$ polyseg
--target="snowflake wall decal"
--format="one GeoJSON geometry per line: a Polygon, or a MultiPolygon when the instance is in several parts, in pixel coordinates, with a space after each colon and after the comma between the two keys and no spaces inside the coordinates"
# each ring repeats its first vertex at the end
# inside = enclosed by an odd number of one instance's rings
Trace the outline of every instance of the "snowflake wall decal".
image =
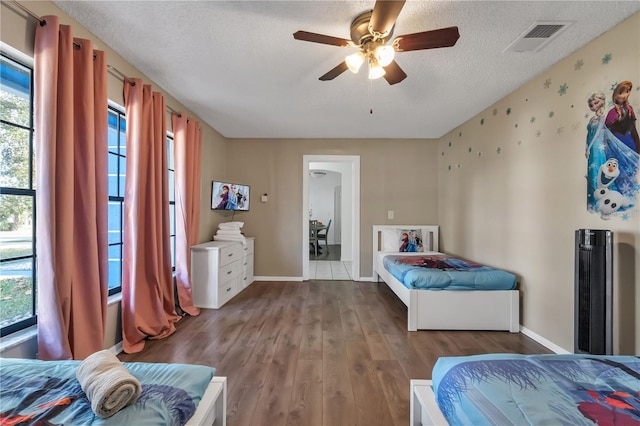
{"type": "Polygon", "coordinates": [[[480,121],[480,124],[483,125],[485,121],[483,117],[480,121]]]}
{"type": "Polygon", "coordinates": [[[602,64],[607,64],[611,61],[612,57],[612,55],[611,53],[606,53],[602,59],[602,64]]]}
{"type": "Polygon", "coordinates": [[[543,85],[545,89],[548,89],[551,85],[551,79],[547,78],[549,79],[546,79],[543,85]]]}
{"type": "Polygon", "coordinates": [[[549,118],[552,118],[554,115],[554,111],[550,111],[548,115],[549,118]]]}
{"type": "Polygon", "coordinates": [[[502,150],[501,146],[500,148],[499,146],[496,150],[497,155],[498,154],[501,154],[502,150]]]}
{"type": "Polygon", "coordinates": [[[536,137],[539,138],[542,134],[542,133],[539,129],[536,133],[536,137]]]}
{"type": "Polygon", "coordinates": [[[560,96],[565,95],[568,89],[568,85],[565,83],[563,83],[560,87],[558,91],[558,92],[560,96]]]}
{"type": "Polygon", "coordinates": [[[498,111],[497,108],[494,108],[493,113],[494,116],[497,115],[498,111]]]}
{"type": "Polygon", "coordinates": [[[583,67],[584,63],[585,62],[581,59],[579,60],[578,60],[574,66],[574,70],[578,71],[579,70],[583,67]]]}
{"type": "MultiPolygon", "coordinates": [[[[610,89],[611,91],[615,90],[616,86],[617,88],[618,82],[616,82],[612,84],[610,89]]],[[[609,105],[610,107],[612,103],[612,102],[610,100],[609,105]]]]}
{"type": "Polygon", "coordinates": [[[512,110],[511,109],[510,107],[506,109],[506,115],[510,115],[512,110]]]}
{"type": "Polygon", "coordinates": [[[564,133],[564,127],[562,126],[558,128],[557,131],[557,135],[562,135],[560,134],[564,133]]]}
{"type": "Polygon", "coordinates": [[[530,123],[532,124],[535,123],[536,119],[535,115],[534,117],[533,115],[530,119],[530,123]]]}

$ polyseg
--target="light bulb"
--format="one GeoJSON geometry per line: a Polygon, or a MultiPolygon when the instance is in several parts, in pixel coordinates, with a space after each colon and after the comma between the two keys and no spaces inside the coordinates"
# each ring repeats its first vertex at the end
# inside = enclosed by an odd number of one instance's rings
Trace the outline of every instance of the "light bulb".
{"type": "Polygon", "coordinates": [[[383,67],[389,65],[393,60],[395,55],[395,51],[392,46],[382,45],[375,48],[375,56],[379,64],[383,67]]]}
{"type": "Polygon", "coordinates": [[[369,74],[368,78],[373,80],[381,77],[385,75],[387,73],[386,72],[383,67],[382,68],[375,59],[370,59],[369,64],[369,74]]]}
{"type": "Polygon", "coordinates": [[[365,59],[365,57],[363,53],[362,52],[358,52],[351,55],[348,55],[345,59],[345,61],[349,70],[354,73],[358,73],[359,70],[365,59]]]}

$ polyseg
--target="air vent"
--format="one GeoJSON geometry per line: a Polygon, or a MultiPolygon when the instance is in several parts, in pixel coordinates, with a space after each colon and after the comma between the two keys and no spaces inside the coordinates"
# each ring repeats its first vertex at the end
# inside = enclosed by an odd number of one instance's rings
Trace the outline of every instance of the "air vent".
{"type": "Polygon", "coordinates": [[[540,50],[551,41],[559,36],[572,22],[537,22],[532,25],[525,31],[512,43],[503,51],[503,53],[507,51],[522,52],[536,52],[540,50]]]}

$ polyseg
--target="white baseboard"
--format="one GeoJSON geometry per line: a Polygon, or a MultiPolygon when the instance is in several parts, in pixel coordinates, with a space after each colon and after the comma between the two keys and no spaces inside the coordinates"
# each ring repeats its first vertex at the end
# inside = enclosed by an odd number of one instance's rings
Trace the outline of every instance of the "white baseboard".
{"type": "Polygon", "coordinates": [[[302,277],[285,277],[265,276],[255,276],[254,278],[254,282],[257,281],[270,281],[268,282],[275,281],[303,281],[302,277]]]}
{"type": "Polygon", "coordinates": [[[525,327],[521,326],[521,333],[529,337],[549,349],[558,354],[570,354],[573,352],[570,352],[557,345],[545,338],[530,330],[525,327]]]}

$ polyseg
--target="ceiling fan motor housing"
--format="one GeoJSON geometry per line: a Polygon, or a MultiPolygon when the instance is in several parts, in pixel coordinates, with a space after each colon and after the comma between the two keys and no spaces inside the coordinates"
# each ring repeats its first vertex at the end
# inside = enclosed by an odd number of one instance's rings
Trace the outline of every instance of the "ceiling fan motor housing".
{"type": "MultiPolygon", "coordinates": [[[[363,45],[372,40],[373,40],[374,36],[369,30],[369,25],[373,11],[368,11],[359,15],[352,21],[350,29],[351,40],[357,45],[363,45]]],[[[383,45],[392,37],[395,26],[388,32],[390,33],[386,36],[378,39],[383,45]]]]}

